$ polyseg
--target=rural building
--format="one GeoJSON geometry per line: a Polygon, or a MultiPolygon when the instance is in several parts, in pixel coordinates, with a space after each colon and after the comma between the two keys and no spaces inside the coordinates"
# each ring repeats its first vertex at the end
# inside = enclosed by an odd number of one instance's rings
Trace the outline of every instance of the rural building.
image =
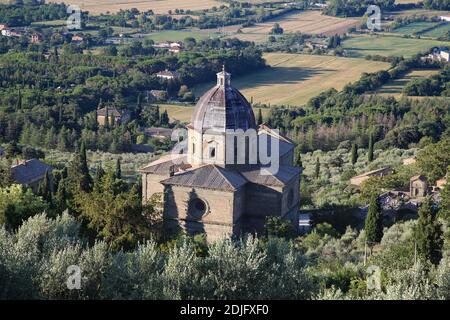
{"type": "Polygon", "coordinates": [[[100,126],[104,126],[107,118],[109,124],[113,122],[113,121],[118,124],[122,124],[127,122],[129,121],[131,117],[129,112],[125,110],[119,110],[115,108],[111,108],[106,107],[99,109],[97,111],[97,121],[100,126]]]}
{"type": "Polygon", "coordinates": [[[384,168],[373,170],[360,175],[354,177],[350,179],[350,185],[354,186],[355,187],[360,187],[362,183],[372,177],[381,177],[385,176],[390,175],[395,171],[389,167],[384,167],[384,168]]]}
{"type": "Polygon", "coordinates": [[[444,189],[444,188],[447,183],[447,178],[444,178],[440,179],[436,181],[436,185],[434,189],[437,191],[437,190],[441,190],[444,189]]]}
{"type": "Polygon", "coordinates": [[[19,31],[18,31],[11,29],[4,29],[0,31],[3,36],[12,37],[21,37],[23,34],[19,31]]]}
{"type": "Polygon", "coordinates": [[[410,196],[413,198],[419,198],[427,196],[428,186],[427,182],[426,177],[425,177],[421,175],[417,175],[410,178],[410,196]]]}
{"type": "Polygon", "coordinates": [[[162,139],[171,138],[173,130],[169,128],[153,127],[145,130],[145,134],[149,137],[151,138],[155,138],[162,139]]]}
{"type": "Polygon", "coordinates": [[[450,54],[449,50],[445,49],[441,49],[440,52],[440,57],[441,61],[450,62],[450,54]]]}
{"type": "Polygon", "coordinates": [[[421,58],[423,60],[427,60],[443,62],[450,62],[450,52],[448,49],[442,48],[434,48],[432,52],[426,56],[421,58]]]}
{"type": "Polygon", "coordinates": [[[0,24],[0,31],[7,29],[9,29],[8,25],[6,24],[0,24]]]}
{"type": "Polygon", "coordinates": [[[36,159],[32,159],[30,160],[23,161],[11,167],[11,171],[13,179],[16,183],[23,185],[30,188],[35,192],[36,192],[40,182],[45,178],[46,171],[50,173],[53,169],[52,167],[36,159]]]}
{"type": "Polygon", "coordinates": [[[172,80],[179,79],[180,75],[179,73],[175,71],[171,71],[166,69],[167,70],[163,71],[157,73],[157,77],[166,80],[172,80]]]}
{"type": "MultiPolygon", "coordinates": [[[[217,85],[204,94],[195,107],[191,122],[188,126],[187,153],[170,154],[159,159],[140,169],[142,176],[143,202],[154,201],[159,204],[163,218],[168,226],[175,229],[180,227],[191,234],[206,233],[208,241],[214,241],[223,235],[239,235],[243,232],[263,233],[266,216],[277,216],[291,223],[297,232],[299,224],[298,208],[300,203],[299,186],[301,169],[293,166],[288,157],[282,160],[278,170],[272,171],[262,163],[262,159],[258,155],[254,162],[250,161],[256,143],[266,143],[268,139],[260,141],[252,108],[243,95],[236,89],[231,86],[231,75],[224,70],[217,74],[217,85]],[[237,130],[254,133],[253,137],[248,139],[242,137],[241,143],[226,145],[236,138],[228,139],[237,130]],[[237,157],[245,160],[241,165],[235,161],[237,157]]],[[[274,132],[270,135],[271,141],[289,142],[274,132]]],[[[266,125],[261,134],[268,135],[269,130],[266,125]]]]}
{"type": "Polygon", "coordinates": [[[407,158],[403,160],[403,165],[411,165],[416,163],[416,158],[412,157],[414,158],[407,158]]]}
{"type": "Polygon", "coordinates": [[[450,22],[450,16],[440,16],[440,18],[443,22],[444,21],[450,22]]]}
{"type": "Polygon", "coordinates": [[[31,42],[36,44],[41,42],[43,38],[42,37],[40,34],[33,34],[31,37],[31,42]]]}
{"type": "Polygon", "coordinates": [[[178,53],[182,51],[182,43],[178,42],[173,42],[168,41],[159,43],[153,45],[154,48],[161,49],[166,49],[170,52],[174,53],[178,53]]]}
{"type": "Polygon", "coordinates": [[[72,42],[82,42],[84,39],[82,36],[78,35],[73,35],[71,39],[72,42]]]}
{"type": "Polygon", "coordinates": [[[146,98],[147,102],[152,102],[163,101],[167,100],[168,95],[166,91],[164,90],[149,90],[151,91],[146,91],[146,98]]]}

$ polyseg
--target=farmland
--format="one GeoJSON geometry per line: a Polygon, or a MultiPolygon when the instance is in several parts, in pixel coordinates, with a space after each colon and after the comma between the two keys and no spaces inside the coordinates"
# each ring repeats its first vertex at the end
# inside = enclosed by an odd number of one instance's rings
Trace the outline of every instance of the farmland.
{"type": "MultiPolygon", "coordinates": [[[[193,106],[186,105],[186,106],[181,105],[161,104],[160,106],[159,104],[160,110],[160,112],[165,112],[163,111],[167,110],[170,120],[173,121],[177,120],[181,122],[188,122],[190,121],[193,109],[194,109],[193,106]]],[[[256,116],[259,109],[263,110],[262,111],[263,116],[264,116],[268,113],[269,109],[270,108],[254,108],[255,117],[256,116]]]]}
{"type": "Polygon", "coordinates": [[[267,40],[269,34],[274,24],[278,22],[285,32],[299,32],[313,34],[317,34],[332,35],[346,32],[350,27],[360,24],[360,19],[345,19],[322,15],[320,11],[306,11],[308,12],[303,12],[285,15],[263,23],[259,23],[251,27],[241,29],[242,33],[235,35],[242,40],[261,42],[267,40]]]}
{"type": "MultiPolygon", "coordinates": [[[[253,98],[254,103],[297,105],[305,104],[311,98],[330,88],[342,89],[348,83],[357,80],[363,72],[373,72],[384,69],[388,69],[389,65],[388,63],[330,56],[306,55],[278,53],[271,53],[264,56],[267,62],[272,67],[265,70],[232,80],[234,86],[240,90],[250,100],[253,98]]],[[[209,83],[194,88],[197,97],[207,90],[213,83],[209,83]]]]}
{"type": "Polygon", "coordinates": [[[400,34],[412,35],[437,25],[437,23],[435,22],[414,22],[416,23],[411,23],[407,25],[397,28],[392,32],[400,34]]]}
{"type": "Polygon", "coordinates": [[[169,41],[182,41],[188,37],[195,38],[197,40],[201,40],[207,38],[211,36],[218,36],[218,35],[201,30],[176,30],[178,31],[170,30],[165,30],[163,31],[155,32],[144,36],[147,38],[153,40],[156,42],[169,41]]]}
{"type": "MultiPolygon", "coordinates": [[[[79,5],[83,11],[88,11],[92,14],[97,14],[109,12],[118,12],[120,9],[124,10],[133,8],[137,8],[141,11],[152,10],[156,13],[161,14],[166,13],[170,10],[180,9],[196,11],[211,8],[214,6],[219,6],[224,3],[213,0],[185,0],[181,1],[177,0],[102,0],[73,0],[69,2],[72,5],[79,5]]],[[[68,2],[63,0],[55,0],[54,2],[68,2]]]]}
{"type": "Polygon", "coordinates": [[[429,49],[436,46],[449,46],[449,42],[433,40],[404,38],[392,36],[357,36],[343,42],[343,47],[351,57],[363,57],[369,55],[394,56],[400,56],[409,57],[429,49]]]}
{"type": "Polygon", "coordinates": [[[438,70],[414,70],[403,77],[395,80],[383,86],[383,87],[376,91],[376,95],[387,96],[393,96],[396,98],[402,98],[402,91],[405,85],[410,81],[414,79],[420,78],[429,77],[438,73],[438,70]]]}
{"type": "Polygon", "coordinates": [[[450,30],[450,23],[446,23],[448,24],[443,25],[428,31],[423,33],[422,35],[424,36],[436,38],[443,37],[447,35],[450,30]]]}

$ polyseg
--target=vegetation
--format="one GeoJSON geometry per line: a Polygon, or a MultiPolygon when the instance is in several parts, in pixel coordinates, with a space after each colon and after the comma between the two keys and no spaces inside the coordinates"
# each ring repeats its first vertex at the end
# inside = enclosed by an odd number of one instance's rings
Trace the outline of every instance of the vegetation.
{"type": "Polygon", "coordinates": [[[131,251],[115,251],[102,240],[89,246],[80,234],[81,225],[66,213],[54,220],[41,215],[29,219],[15,233],[0,229],[0,258],[2,298],[17,299],[257,299],[448,299],[448,256],[444,257],[433,272],[427,272],[420,263],[415,265],[413,250],[399,250],[399,245],[407,249],[413,245],[411,234],[414,223],[403,223],[387,229],[381,243],[381,251],[369,257],[369,263],[378,264],[383,271],[381,291],[367,291],[364,284],[366,280],[366,269],[363,265],[364,234],[349,228],[341,237],[332,236],[327,232],[314,232],[296,241],[289,241],[273,237],[265,241],[251,238],[235,242],[224,239],[206,247],[196,239],[182,238],[166,245],[161,245],[153,241],[144,242],[131,251]],[[67,290],[67,269],[72,264],[80,267],[82,277],[80,290],[67,290]]]}

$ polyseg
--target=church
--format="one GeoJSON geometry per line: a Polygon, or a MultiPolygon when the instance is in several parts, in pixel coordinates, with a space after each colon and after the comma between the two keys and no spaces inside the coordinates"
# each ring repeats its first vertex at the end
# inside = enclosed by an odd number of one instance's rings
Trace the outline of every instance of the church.
{"type": "Polygon", "coordinates": [[[189,234],[206,233],[207,239],[210,243],[223,236],[239,236],[245,233],[263,234],[266,217],[276,216],[291,223],[296,231],[298,227],[298,213],[300,202],[299,188],[301,168],[293,166],[294,145],[291,140],[266,125],[257,126],[252,108],[244,96],[236,89],[231,86],[231,75],[225,69],[217,75],[217,84],[202,96],[195,107],[191,120],[187,127],[187,138],[183,140],[184,148],[180,151],[170,153],[138,170],[142,176],[142,196],[144,203],[153,202],[162,213],[164,221],[169,228],[182,228],[189,234]],[[278,164],[273,167],[269,160],[278,164]],[[237,137],[243,133],[243,139],[237,137]]]}

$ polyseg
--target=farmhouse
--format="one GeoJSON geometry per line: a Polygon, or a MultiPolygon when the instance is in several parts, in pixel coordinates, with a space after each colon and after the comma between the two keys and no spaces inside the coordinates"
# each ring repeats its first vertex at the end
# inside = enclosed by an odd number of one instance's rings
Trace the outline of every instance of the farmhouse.
{"type": "Polygon", "coordinates": [[[19,31],[12,29],[4,29],[0,31],[3,36],[12,37],[21,37],[22,35],[23,34],[19,31]]]}
{"type": "Polygon", "coordinates": [[[36,33],[32,35],[31,38],[31,43],[35,43],[36,44],[41,42],[43,38],[41,38],[43,37],[39,34],[36,33]]]}
{"type": "Polygon", "coordinates": [[[381,177],[392,174],[395,171],[389,167],[383,167],[385,168],[378,169],[371,171],[365,173],[354,177],[350,179],[350,185],[356,187],[360,187],[362,183],[372,177],[381,177]]]}
{"type": "Polygon", "coordinates": [[[157,73],[157,77],[166,80],[172,80],[179,79],[180,75],[178,72],[174,71],[170,71],[166,69],[167,70],[163,71],[157,73]]]}
{"type": "Polygon", "coordinates": [[[149,90],[151,91],[146,91],[146,98],[147,102],[150,102],[163,101],[167,100],[167,92],[164,90],[149,90]]]}
{"type": "Polygon", "coordinates": [[[71,39],[72,42],[82,42],[84,39],[82,36],[78,35],[73,35],[71,39]]]}
{"type": "Polygon", "coordinates": [[[416,158],[412,157],[413,158],[408,158],[403,160],[403,165],[411,165],[416,163],[416,158]]]}
{"type": "Polygon", "coordinates": [[[271,171],[268,166],[263,164],[263,158],[253,152],[256,146],[254,144],[277,142],[289,144],[288,140],[267,127],[257,128],[252,108],[243,95],[236,89],[231,86],[231,75],[224,70],[217,74],[217,84],[202,96],[196,106],[190,123],[187,127],[188,133],[186,153],[172,153],[138,170],[142,175],[142,197],[144,202],[153,201],[160,204],[162,215],[168,227],[173,229],[182,228],[191,234],[206,233],[208,241],[214,241],[223,235],[238,235],[244,232],[262,233],[266,216],[276,216],[291,223],[294,229],[298,231],[298,210],[300,202],[299,189],[299,180],[301,169],[293,166],[290,154],[292,148],[280,147],[288,150],[282,159],[276,157],[274,161],[279,163],[279,170],[271,171]],[[233,142],[235,131],[254,132],[253,138],[243,138],[238,144],[233,142]],[[238,163],[237,158],[244,161],[238,163]]]}
{"type": "Polygon", "coordinates": [[[16,183],[21,184],[32,189],[35,193],[36,192],[40,182],[43,180],[47,172],[51,173],[53,169],[52,167],[36,159],[31,159],[18,163],[11,167],[11,171],[13,178],[16,183]]]}
{"type": "Polygon", "coordinates": [[[450,16],[440,16],[440,18],[442,21],[446,21],[450,22],[450,16]]]}
{"type": "Polygon", "coordinates": [[[447,178],[443,178],[436,181],[436,186],[434,187],[435,191],[441,190],[444,189],[444,188],[447,183],[447,178]]]}
{"type": "Polygon", "coordinates": [[[131,117],[129,112],[125,110],[119,110],[115,108],[110,108],[106,107],[99,109],[97,111],[97,121],[100,126],[104,126],[107,120],[109,124],[113,122],[120,124],[121,124],[125,123],[129,121],[131,117]]]}
{"type": "Polygon", "coordinates": [[[171,138],[173,130],[169,128],[153,127],[145,130],[145,133],[148,137],[153,138],[162,139],[171,138]]]}
{"type": "Polygon", "coordinates": [[[450,62],[450,52],[448,49],[442,48],[435,48],[432,52],[426,56],[421,58],[423,60],[427,60],[443,62],[450,62]]]}

